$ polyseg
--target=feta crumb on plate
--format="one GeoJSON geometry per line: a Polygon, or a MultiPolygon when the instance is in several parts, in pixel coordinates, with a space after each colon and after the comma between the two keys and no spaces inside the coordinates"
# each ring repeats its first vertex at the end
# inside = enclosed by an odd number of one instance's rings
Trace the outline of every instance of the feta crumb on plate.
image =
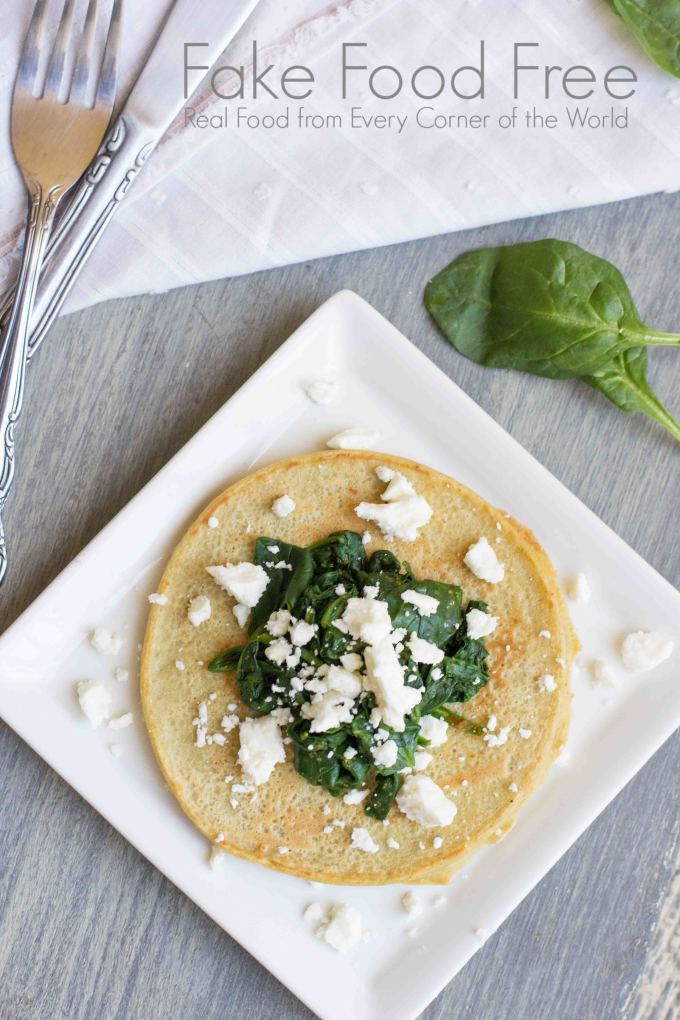
{"type": "Polygon", "coordinates": [[[226,862],[227,856],[224,850],[218,846],[212,845],[209,852],[208,861],[210,868],[215,872],[220,872],[226,862]]]}
{"type": "Polygon", "coordinates": [[[123,749],[120,744],[116,743],[112,743],[109,747],[110,752],[112,756],[116,758],[120,757],[123,753],[123,749]]]}
{"type": "Polygon", "coordinates": [[[584,573],[580,572],[569,580],[566,587],[568,597],[573,601],[580,604],[585,604],[589,602],[591,598],[591,588],[588,579],[584,573]]]}
{"type": "Polygon", "coordinates": [[[417,494],[412,484],[404,475],[382,465],[375,470],[380,481],[387,483],[387,487],[381,495],[382,502],[378,504],[363,502],[355,507],[355,512],[359,518],[376,524],[388,540],[398,539],[410,542],[415,541],[419,536],[419,529],[428,524],[432,516],[432,509],[425,499],[417,494]]]}
{"type": "Polygon", "coordinates": [[[352,830],[351,837],[351,848],[370,853],[375,853],[379,851],[380,847],[372,838],[367,829],[362,827],[357,827],[352,830]]]}
{"type": "Polygon", "coordinates": [[[457,813],[456,805],[447,798],[443,790],[432,780],[427,777],[410,775],[406,777],[396,798],[399,809],[412,821],[425,827],[446,826],[451,824],[457,813]]]}
{"type": "Polygon", "coordinates": [[[97,728],[110,717],[111,696],[102,684],[92,681],[81,681],[75,686],[79,703],[81,709],[93,728],[97,728]]]}
{"type": "Polygon", "coordinates": [[[292,514],[296,508],[296,503],[289,495],[285,494],[276,499],[272,505],[272,511],[278,518],[285,518],[292,514]]]}
{"type": "Polygon", "coordinates": [[[403,911],[412,917],[416,917],[420,915],[423,909],[422,902],[409,890],[402,895],[401,900],[401,904],[403,911]]]}
{"type": "Polygon", "coordinates": [[[108,724],[111,729],[121,729],[126,728],[133,723],[133,713],[127,712],[118,717],[110,719],[108,724]]]}
{"type": "Polygon", "coordinates": [[[369,450],[374,449],[380,438],[380,432],[369,428],[359,426],[349,428],[333,436],[327,441],[326,446],[331,449],[339,449],[343,450],[354,449],[365,449],[369,450]]]}
{"type": "Polygon", "coordinates": [[[90,633],[90,642],[93,648],[102,655],[113,656],[117,655],[121,650],[123,644],[123,640],[121,636],[115,632],[105,627],[97,627],[90,633]]]}
{"type": "Polygon", "coordinates": [[[212,609],[210,601],[208,597],[204,595],[200,595],[195,597],[190,601],[187,613],[189,621],[194,627],[198,627],[211,618],[212,609]]]}
{"type": "Polygon", "coordinates": [[[672,654],[674,645],[673,640],[660,633],[652,631],[637,631],[628,634],[624,639],[621,646],[621,658],[625,667],[631,671],[644,672],[653,669],[669,658],[672,654]]]}
{"type": "Polygon", "coordinates": [[[303,913],[303,917],[305,921],[316,923],[322,920],[323,914],[323,910],[320,904],[316,902],[311,902],[305,909],[303,913]]]}
{"type": "Polygon", "coordinates": [[[607,662],[601,659],[594,659],[590,664],[591,676],[594,683],[615,687],[618,685],[613,671],[607,662]]]}
{"type": "Polygon", "coordinates": [[[354,946],[370,937],[370,933],[364,930],[362,917],[359,911],[354,908],[342,903],[336,903],[330,909],[325,919],[317,930],[316,935],[338,952],[343,954],[351,950],[354,946]]]}
{"type": "Polygon", "coordinates": [[[475,576],[489,583],[499,583],[505,577],[505,568],[498,560],[495,552],[485,537],[481,537],[477,542],[470,546],[464,558],[464,563],[475,576]]]}
{"type": "Polygon", "coordinates": [[[129,671],[126,669],[120,667],[115,669],[114,674],[115,680],[121,683],[126,683],[129,679],[129,671]]]}
{"type": "Polygon", "coordinates": [[[339,390],[339,385],[333,378],[317,378],[308,380],[303,386],[304,391],[308,397],[312,402],[323,406],[331,404],[335,399],[339,390]]]}

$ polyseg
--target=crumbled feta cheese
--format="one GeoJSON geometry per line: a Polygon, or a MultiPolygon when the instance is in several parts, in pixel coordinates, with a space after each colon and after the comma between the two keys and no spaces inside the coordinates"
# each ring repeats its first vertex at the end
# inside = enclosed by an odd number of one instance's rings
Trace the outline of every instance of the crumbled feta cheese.
{"type": "Polygon", "coordinates": [[[116,743],[112,743],[109,747],[110,752],[112,756],[116,758],[120,757],[123,753],[123,749],[120,744],[116,743]]]}
{"type": "Polygon", "coordinates": [[[318,630],[318,625],[299,620],[290,629],[290,639],[293,645],[300,647],[307,645],[311,641],[318,630]]]}
{"type": "Polygon", "coordinates": [[[193,598],[189,604],[188,611],[188,618],[190,623],[196,628],[211,618],[212,610],[210,601],[208,597],[204,595],[200,595],[193,598]]]}
{"type": "Polygon", "coordinates": [[[372,542],[372,538],[371,534],[367,531],[365,531],[362,536],[362,542],[364,545],[368,545],[372,542]]]}
{"type": "Polygon", "coordinates": [[[305,909],[303,913],[303,918],[305,921],[315,923],[321,921],[323,914],[322,906],[315,902],[311,902],[305,909]]]}
{"type": "Polygon", "coordinates": [[[518,788],[517,784],[514,782],[509,785],[508,790],[513,793],[517,793],[518,792],[518,788]]]}
{"type": "MultiPolygon", "coordinates": [[[[404,717],[420,702],[422,695],[420,691],[406,685],[404,681],[404,668],[401,664],[397,652],[388,637],[378,644],[367,647],[364,654],[367,673],[364,683],[365,689],[374,694],[378,710],[385,725],[398,732],[403,732],[405,725],[404,717]]],[[[370,603],[377,606],[381,603],[370,603]]]]}
{"type": "Polygon", "coordinates": [[[153,605],[157,605],[162,606],[167,604],[168,598],[163,594],[156,593],[152,593],[148,595],[148,602],[153,605]]]}
{"type": "Polygon", "coordinates": [[[108,723],[109,727],[116,730],[126,728],[132,724],[133,720],[133,713],[129,712],[115,718],[111,718],[108,723]]]}
{"type": "Polygon", "coordinates": [[[567,585],[567,595],[573,601],[581,604],[585,604],[589,602],[591,597],[591,588],[588,579],[584,573],[579,573],[570,579],[567,585]]]}
{"type": "Polygon", "coordinates": [[[371,754],[376,765],[391,768],[396,763],[398,755],[398,750],[396,742],[392,739],[388,739],[381,744],[371,748],[371,754]]]}
{"type": "Polygon", "coordinates": [[[440,835],[433,838],[433,849],[440,849],[443,845],[443,839],[440,835]]]}
{"type": "Polygon", "coordinates": [[[406,777],[396,798],[399,809],[412,821],[425,827],[446,826],[452,823],[457,813],[456,805],[448,799],[443,791],[434,781],[427,777],[410,775],[406,777]]]}
{"type": "Polygon", "coordinates": [[[420,616],[427,617],[436,613],[439,606],[439,600],[429,595],[410,589],[402,593],[401,599],[405,602],[414,606],[418,612],[420,616]]]}
{"type": "MultiPolygon", "coordinates": [[[[349,599],[341,619],[346,625],[351,636],[370,645],[376,645],[388,637],[392,629],[392,624],[388,609],[387,603],[380,600],[353,597],[349,599]]],[[[334,621],[336,627],[338,621],[334,621]]]]}
{"type": "Polygon", "coordinates": [[[413,917],[419,916],[422,912],[423,909],[421,901],[417,899],[411,891],[408,891],[401,896],[401,904],[403,911],[413,917]]]}
{"type": "Polygon", "coordinates": [[[498,733],[488,732],[484,734],[483,739],[487,744],[488,748],[502,746],[507,742],[509,734],[512,729],[512,725],[508,725],[499,729],[498,733]]]}
{"type": "Polygon", "coordinates": [[[444,657],[444,651],[432,643],[419,637],[412,633],[407,643],[410,650],[411,656],[416,663],[429,664],[435,665],[441,662],[444,657]]]}
{"type": "Polygon", "coordinates": [[[289,848],[285,846],[279,846],[278,849],[278,853],[280,856],[284,856],[288,854],[289,852],[289,848]]]}
{"type": "Polygon", "coordinates": [[[400,849],[400,845],[398,841],[392,837],[389,837],[387,841],[387,846],[391,849],[396,850],[400,849]]]}
{"type": "Polygon", "coordinates": [[[114,672],[114,676],[115,680],[119,682],[124,683],[128,682],[129,678],[129,670],[122,668],[116,668],[114,672]]]}
{"type": "Polygon", "coordinates": [[[247,562],[242,563],[207,567],[207,572],[212,576],[216,583],[234,597],[238,603],[253,609],[257,604],[269,583],[269,577],[263,567],[247,562]]]}
{"type": "Polygon", "coordinates": [[[360,850],[369,853],[375,853],[379,851],[380,847],[372,838],[367,829],[360,827],[352,829],[351,840],[351,848],[360,850]]]}
{"type": "Polygon", "coordinates": [[[422,718],[420,726],[420,736],[427,740],[429,747],[434,748],[444,745],[448,738],[448,725],[445,720],[439,719],[432,715],[427,715],[422,718]]]}
{"type": "Polygon", "coordinates": [[[214,516],[210,516],[207,521],[207,526],[212,530],[219,528],[219,519],[214,516]]]}
{"type": "Polygon", "coordinates": [[[551,639],[552,636],[550,631],[548,630],[541,630],[539,633],[539,637],[547,639],[551,639]]]}
{"type": "Polygon", "coordinates": [[[415,771],[422,771],[428,768],[434,757],[428,752],[423,750],[419,750],[414,753],[414,767],[415,771]]]}
{"type": "Polygon", "coordinates": [[[104,686],[93,681],[82,681],[77,684],[76,689],[79,704],[81,709],[93,728],[97,728],[110,717],[111,696],[104,686]]]}
{"type": "Polygon", "coordinates": [[[340,656],[340,662],[343,668],[348,671],[354,673],[358,672],[362,669],[364,664],[362,656],[357,653],[349,653],[340,656]]]}
{"type": "Polygon", "coordinates": [[[97,627],[90,633],[90,642],[93,648],[102,655],[111,656],[117,655],[121,650],[123,644],[123,640],[121,636],[115,632],[107,628],[101,627],[97,627]]]}
{"type": "Polygon", "coordinates": [[[490,583],[498,583],[503,580],[505,573],[505,568],[498,560],[495,552],[485,537],[481,537],[476,543],[470,546],[464,558],[464,562],[475,576],[490,583]]]}
{"type": "Polygon", "coordinates": [[[277,638],[265,647],[265,656],[280,667],[293,652],[293,648],[289,641],[284,638],[277,638]]]}
{"type": "Polygon", "coordinates": [[[629,634],[624,638],[621,648],[621,656],[624,666],[631,671],[646,672],[656,667],[669,658],[673,651],[673,640],[660,633],[637,631],[629,634]]]}
{"type": "Polygon", "coordinates": [[[590,666],[593,682],[610,686],[617,687],[617,682],[614,673],[608,663],[600,659],[596,659],[591,662],[590,666]]]}
{"type": "Polygon", "coordinates": [[[363,427],[351,427],[335,435],[328,440],[326,444],[327,448],[344,450],[351,449],[373,449],[380,439],[380,434],[378,431],[363,427]]]}
{"type": "Polygon", "coordinates": [[[355,747],[348,747],[343,754],[344,759],[349,760],[353,759],[358,753],[355,747]]]}
{"type": "Polygon", "coordinates": [[[264,628],[274,637],[282,637],[287,633],[292,621],[292,617],[289,610],[281,609],[271,614],[264,628]]]}
{"type": "Polygon", "coordinates": [[[239,726],[240,718],[235,714],[224,715],[220,724],[225,733],[230,733],[234,729],[239,726]]]}
{"type": "Polygon", "coordinates": [[[473,639],[480,639],[489,636],[495,631],[498,621],[497,617],[492,616],[478,609],[472,609],[466,614],[467,630],[468,636],[473,639]]]}
{"type": "Polygon", "coordinates": [[[310,732],[315,733],[325,732],[336,728],[352,721],[352,710],[354,703],[354,699],[332,690],[326,693],[314,695],[311,701],[303,704],[301,708],[301,715],[306,719],[311,719],[310,732]]]}
{"type": "Polygon", "coordinates": [[[370,790],[351,790],[343,796],[343,802],[348,805],[357,805],[363,802],[364,799],[369,796],[370,790]]]}
{"type": "Polygon", "coordinates": [[[340,666],[334,665],[330,665],[328,669],[325,682],[329,691],[335,691],[353,698],[357,698],[362,689],[360,677],[354,673],[340,666]]]}
{"type": "Polygon", "coordinates": [[[285,751],[277,721],[269,716],[264,716],[256,719],[248,718],[243,720],[239,727],[240,743],[238,761],[242,768],[245,779],[255,785],[259,785],[268,781],[276,765],[285,761],[285,751]]]}
{"type": "Polygon", "coordinates": [[[366,598],[371,599],[375,599],[378,597],[380,590],[378,585],[368,585],[363,588],[362,594],[366,598]]]}
{"type": "Polygon", "coordinates": [[[532,733],[531,729],[523,728],[519,728],[518,732],[521,739],[527,740],[531,737],[532,733]]]}
{"type": "Polygon", "coordinates": [[[234,616],[240,628],[242,629],[246,627],[251,610],[248,606],[237,603],[232,610],[234,616]]]}
{"type": "Polygon", "coordinates": [[[553,675],[549,674],[545,674],[540,680],[541,686],[543,691],[547,693],[551,693],[555,691],[557,687],[556,681],[553,675]]]}
{"type": "Polygon", "coordinates": [[[388,486],[381,496],[382,504],[360,503],[354,510],[361,519],[376,523],[388,540],[397,539],[411,542],[418,538],[420,528],[425,526],[431,519],[433,511],[425,499],[416,493],[411,483],[401,474],[388,469],[379,467],[376,472],[381,481],[388,481],[388,486]]]}
{"type": "Polygon", "coordinates": [[[307,381],[303,386],[304,391],[311,401],[319,405],[327,405],[333,402],[337,395],[339,388],[338,383],[332,379],[317,378],[307,381]]]}
{"type": "Polygon", "coordinates": [[[317,930],[316,935],[341,954],[348,952],[356,945],[369,937],[369,933],[364,930],[362,917],[358,910],[344,904],[339,903],[332,906],[326,918],[317,930]]]}
{"type": "Polygon", "coordinates": [[[291,497],[285,494],[275,500],[272,506],[272,511],[278,518],[284,518],[290,515],[296,508],[296,503],[291,497]]]}

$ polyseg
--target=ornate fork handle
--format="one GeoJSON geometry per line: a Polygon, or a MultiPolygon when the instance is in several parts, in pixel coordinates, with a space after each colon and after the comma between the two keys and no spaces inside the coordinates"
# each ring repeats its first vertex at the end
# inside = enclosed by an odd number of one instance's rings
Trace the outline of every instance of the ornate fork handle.
{"type": "Polygon", "coordinates": [[[15,466],[15,433],[23,402],[26,366],[26,358],[31,312],[35,298],[36,288],[45,248],[54,219],[57,206],[64,190],[62,186],[55,186],[45,193],[38,181],[28,179],[30,208],[24,248],[11,315],[0,353],[0,435],[1,439],[0,492],[0,584],[4,578],[7,567],[7,550],[1,517],[14,476],[15,466]]]}

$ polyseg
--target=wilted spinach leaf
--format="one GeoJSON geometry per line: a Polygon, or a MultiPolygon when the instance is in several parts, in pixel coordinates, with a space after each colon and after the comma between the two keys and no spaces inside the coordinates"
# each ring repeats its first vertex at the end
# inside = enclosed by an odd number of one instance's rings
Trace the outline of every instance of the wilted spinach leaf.
{"type": "MultiPolygon", "coordinates": [[[[416,580],[410,567],[385,549],[367,556],[359,534],[341,531],[306,549],[264,537],[256,541],[256,560],[268,573],[270,582],[252,617],[249,643],[216,656],[208,667],[213,672],[235,671],[244,702],[260,714],[283,708],[291,713],[285,730],[294,747],[294,766],[304,778],[338,796],[364,786],[371,777],[375,783],[364,809],[368,816],[385,819],[398,791],[401,771],[414,766],[422,716],[433,711],[446,718],[445,704],[467,700],[488,681],[484,643],[468,639],[461,588],[433,580],[416,580]],[[351,720],[325,732],[311,733],[311,721],[302,714],[302,707],[315,693],[304,684],[324,678],[324,671],[349,652],[362,652],[366,646],[350,637],[340,620],[351,597],[362,597],[365,588],[378,590],[378,597],[386,601],[394,629],[415,633],[446,651],[440,667],[419,666],[412,660],[407,641],[398,644],[406,684],[423,689],[422,701],[405,720],[402,733],[371,721],[376,704],[373,694],[364,690],[353,704],[351,720]],[[296,620],[305,620],[316,628],[310,641],[285,655],[280,666],[265,654],[274,639],[265,626],[272,612],[286,608],[296,620]],[[438,604],[436,612],[423,617],[401,596],[409,589],[434,597],[438,604]],[[374,762],[377,732],[381,741],[392,740],[396,746],[396,759],[390,767],[374,762]],[[276,566],[284,561],[291,569],[276,566]]],[[[484,603],[470,603],[468,607],[486,608],[484,603]]]]}

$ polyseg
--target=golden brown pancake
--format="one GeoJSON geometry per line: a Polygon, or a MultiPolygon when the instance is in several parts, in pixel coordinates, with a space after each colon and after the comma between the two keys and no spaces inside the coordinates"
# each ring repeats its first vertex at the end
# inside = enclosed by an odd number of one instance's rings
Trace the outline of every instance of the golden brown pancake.
{"type": "Polygon", "coordinates": [[[499,840],[513,824],[522,805],[543,780],[566,738],[570,714],[569,670],[578,645],[552,564],[532,533],[456,481],[423,465],[389,455],[359,451],[333,451],[292,458],[257,471],[228,488],[203,511],[173,552],[158,589],[168,602],[151,608],[142,657],[141,692],[144,713],[153,748],[169,786],[188,816],[207,838],[237,856],[313,880],[332,883],[446,882],[472,851],[499,840]],[[365,815],[363,805],[349,806],[297,774],[292,763],[292,750],[255,794],[234,795],[233,783],[240,784],[238,728],[228,734],[224,746],[194,746],[197,704],[216,694],[209,706],[209,732],[215,732],[232,703],[241,719],[253,713],[241,701],[234,673],[211,674],[206,664],[226,648],[244,643],[246,631],[240,631],[232,612],[234,601],[205,571],[209,565],[253,560],[255,539],[262,535],[304,546],[340,530],[370,531],[369,553],[385,547],[410,564],[416,576],[460,584],[467,599],[483,599],[500,622],[488,639],[490,683],[460,709],[465,718],[483,726],[495,715],[498,729],[512,725],[506,744],[494,748],[465,726],[451,726],[448,742],[433,751],[433,761],[426,772],[453,799],[459,810],[451,826],[423,829],[393,806],[386,825],[365,815]],[[432,519],[415,542],[386,541],[377,528],[360,521],[353,510],[360,501],[379,502],[384,486],[374,472],[382,464],[402,472],[434,509],[432,519]],[[480,580],[463,564],[465,552],[485,535],[505,567],[505,579],[495,586],[480,580]],[[205,593],[212,603],[212,619],[195,629],[186,616],[190,598],[205,593]],[[374,854],[350,848],[353,827],[366,828],[381,850],[374,854]],[[284,493],[294,498],[297,510],[284,520],[273,515],[272,503],[284,493]],[[556,690],[546,692],[539,678],[549,673],[556,679],[556,690]],[[220,522],[216,529],[206,524],[212,516],[220,522]],[[387,846],[389,837],[400,845],[398,850],[387,846]]]}

